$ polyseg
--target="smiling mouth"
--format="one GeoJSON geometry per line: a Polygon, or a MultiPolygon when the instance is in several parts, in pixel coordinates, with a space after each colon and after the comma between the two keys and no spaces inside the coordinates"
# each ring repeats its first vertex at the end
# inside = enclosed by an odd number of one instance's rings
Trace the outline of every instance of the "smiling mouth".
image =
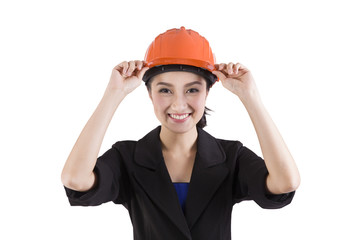
{"type": "Polygon", "coordinates": [[[168,114],[171,118],[175,119],[180,120],[184,119],[191,115],[190,113],[185,113],[187,114],[168,114]]]}

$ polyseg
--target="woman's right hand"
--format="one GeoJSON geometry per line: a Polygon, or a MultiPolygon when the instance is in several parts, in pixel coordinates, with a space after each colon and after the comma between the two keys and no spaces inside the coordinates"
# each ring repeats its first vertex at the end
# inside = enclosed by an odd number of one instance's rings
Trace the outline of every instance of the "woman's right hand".
{"type": "Polygon", "coordinates": [[[131,92],[141,85],[142,80],[144,73],[150,68],[145,66],[145,61],[135,60],[137,61],[128,61],[130,62],[125,61],[119,64],[113,68],[110,80],[107,87],[106,91],[109,92],[123,95],[124,97],[131,92]]]}

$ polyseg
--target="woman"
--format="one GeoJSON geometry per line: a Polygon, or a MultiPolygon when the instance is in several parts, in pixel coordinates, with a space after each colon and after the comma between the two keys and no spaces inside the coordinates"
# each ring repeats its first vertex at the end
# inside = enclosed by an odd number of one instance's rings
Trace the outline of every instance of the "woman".
{"type": "Polygon", "coordinates": [[[290,203],[300,182],[300,177],[296,165],[281,136],[262,103],[253,78],[249,70],[241,64],[216,64],[207,40],[195,32],[183,27],[179,29],[172,29],[158,36],[150,46],[146,54],[145,61],[137,61],[123,62],[114,68],[108,85],[101,101],[81,133],[65,164],[62,174],[62,180],[71,205],[98,205],[110,201],[123,205],[128,209],[134,229],[134,239],[231,239],[231,214],[233,205],[244,200],[253,200],[263,208],[280,208],[290,203]],[[205,105],[209,90],[218,78],[224,87],[237,95],[246,108],[256,130],[264,160],[237,141],[220,140],[213,137],[202,129],[206,125],[205,105]],[[155,115],[162,124],[138,141],[121,141],[114,144],[112,148],[97,159],[100,147],[107,128],[117,107],[125,97],[140,85],[142,80],[146,83],[149,95],[154,107],[155,115]]]}

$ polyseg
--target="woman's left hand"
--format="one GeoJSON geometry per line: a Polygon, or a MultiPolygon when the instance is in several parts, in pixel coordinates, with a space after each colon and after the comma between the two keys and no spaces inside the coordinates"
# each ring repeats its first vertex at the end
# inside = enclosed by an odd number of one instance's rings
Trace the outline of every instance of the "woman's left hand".
{"type": "Polygon", "coordinates": [[[234,64],[234,63],[225,64],[225,63],[215,65],[216,70],[212,72],[214,74],[218,77],[224,87],[238,96],[243,102],[250,100],[254,97],[258,97],[259,96],[257,88],[255,82],[251,73],[245,66],[239,63],[234,64]]]}

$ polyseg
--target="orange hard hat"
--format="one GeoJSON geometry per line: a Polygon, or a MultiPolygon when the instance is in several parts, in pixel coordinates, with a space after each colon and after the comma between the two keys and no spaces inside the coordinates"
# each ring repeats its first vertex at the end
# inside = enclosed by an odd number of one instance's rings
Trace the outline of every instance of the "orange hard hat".
{"type": "Polygon", "coordinates": [[[176,71],[186,71],[195,73],[200,75],[211,82],[211,86],[217,79],[217,75],[210,73],[215,70],[215,57],[211,49],[208,41],[198,33],[190,29],[185,29],[185,27],[181,27],[180,29],[171,29],[157,36],[147,49],[144,60],[146,64],[150,69],[145,73],[143,79],[146,83],[152,77],[163,72],[176,71]]]}

